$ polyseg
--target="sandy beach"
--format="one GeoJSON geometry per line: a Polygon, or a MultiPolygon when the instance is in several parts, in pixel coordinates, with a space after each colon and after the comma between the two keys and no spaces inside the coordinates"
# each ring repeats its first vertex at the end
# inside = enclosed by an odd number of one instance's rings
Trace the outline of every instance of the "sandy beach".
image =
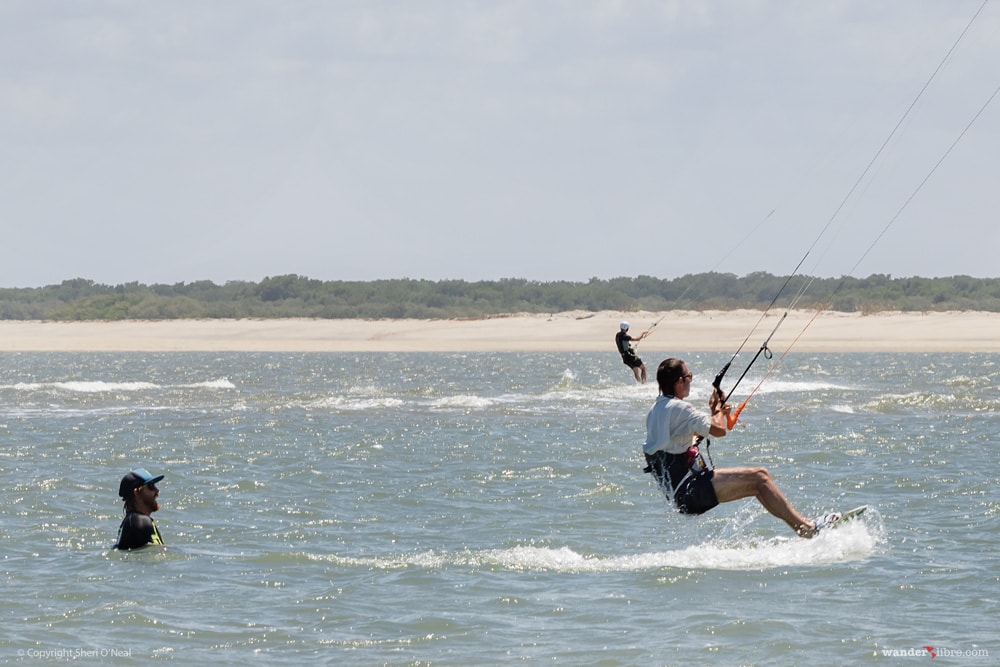
{"type": "Polygon", "coordinates": [[[778,355],[790,347],[798,351],[1000,352],[1000,313],[972,312],[921,313],[888,312],[868,315],[849,313],[802,311],[768,311],[743,311],[599,312],[568,312],[546,315],[521,315],[462,320],[325,320],[303,319],[252,320],[192,320],[88,322],[0,321],[0,351],[329,351],[333,352],[484,351],[614,351],[613,339],[622,320],[629,320],[633,337],[652,328],[652,333],[639,346],[639,353],[661,354],[689,351],[734,351],[749,335],[748,349],[757,349],[774,330],[769,347],[778,355]]]}

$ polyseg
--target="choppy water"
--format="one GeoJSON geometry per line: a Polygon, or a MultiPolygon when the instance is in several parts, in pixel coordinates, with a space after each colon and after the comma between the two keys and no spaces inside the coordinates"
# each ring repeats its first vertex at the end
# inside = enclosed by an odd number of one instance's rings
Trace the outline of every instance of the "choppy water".
{"type": "MultiPolygon", "coordinates": [[[[0,661],[48,662],[69,660],[129,664],[164,659],[189,664],[379,664],[468,665],[521,661],[576,665],[841,664],[887,660],[887,650],[928,656],[927,645],[967,664],[995,662],[1000,653],[998,452],[1000,355],[846,354],[790,355],[747,407],[742,428],[711,447],[716,466],[766,465],[790,499],[808,515],[869,503],[866,518],[806,542],[750,501],[730,503],[698,519],[676,515],[640,468],[645,416],[656,394],[654,384],[638,387],[611,349],[608,354],[0,354],[0,528],[4,598],[0,605],[0,661]],[[111,549],[122,510],[116,492],[120,476],[136,465],[164,474],[157,521],[168,547],[123,554],[111,549]]],[[[706,400],[709,380],[729,355],[685,354],[696,375],[692,401],[706,400]]]]}

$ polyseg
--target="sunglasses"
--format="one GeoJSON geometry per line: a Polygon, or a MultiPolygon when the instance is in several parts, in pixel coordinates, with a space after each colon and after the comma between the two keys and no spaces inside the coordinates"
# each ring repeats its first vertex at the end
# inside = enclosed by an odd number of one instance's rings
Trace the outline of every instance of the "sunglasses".
{"type": "Polygon", "coordinates": [[[155,483],[148,483],[143,485],[153,492],[157,492],[158,488],[155,483]]]}
{"type": "Polygon", "coordinates": [[[678,381],[686,380],[690,382],[691,381],[693,380],[693,374],[689,373],[688,374],[680,376],[680,378],[678,378],[678,381]]]}

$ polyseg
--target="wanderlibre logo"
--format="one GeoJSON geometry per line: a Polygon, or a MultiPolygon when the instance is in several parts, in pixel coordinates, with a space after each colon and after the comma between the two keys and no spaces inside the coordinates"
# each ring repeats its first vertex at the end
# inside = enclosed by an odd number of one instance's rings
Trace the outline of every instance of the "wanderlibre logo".
{"type": "Polygon", "coordinates": [[[884,657],[928,657],[932,659],[940,657],[965,658],[978,658],[989,657],[989,649],[954,649],[945,647],[929,645],[925,645],[918,648],[898,649],[885,648],[880,650],[880,654],[884,657]]]}

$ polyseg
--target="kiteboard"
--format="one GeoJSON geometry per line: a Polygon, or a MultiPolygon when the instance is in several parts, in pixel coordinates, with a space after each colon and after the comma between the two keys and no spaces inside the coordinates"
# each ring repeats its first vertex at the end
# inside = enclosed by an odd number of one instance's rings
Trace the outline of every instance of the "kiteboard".
{"type": "Polygon", "coordinates": [[[817,532],[824,530],[838,527],[848,522],[861,516],[868,508],[867,504],[846,511],[842,513],[835,512],[823,516],[815,520],[817,532]]]}

